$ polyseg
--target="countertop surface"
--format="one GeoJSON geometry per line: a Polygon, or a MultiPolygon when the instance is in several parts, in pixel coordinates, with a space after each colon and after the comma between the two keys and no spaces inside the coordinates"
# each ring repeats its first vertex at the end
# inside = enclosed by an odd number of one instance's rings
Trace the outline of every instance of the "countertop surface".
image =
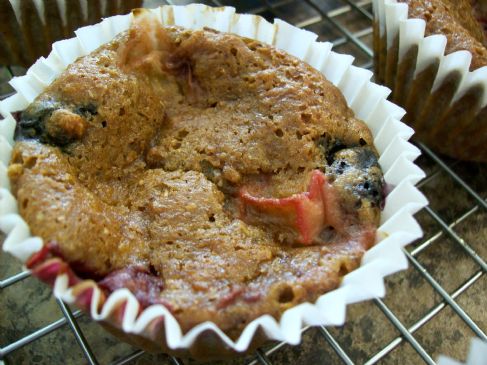
{"type": "MultiPolygon", "coordinates": [[[[487,211],[477,206],[471,195],[426,153],[417,160],[428,176],[419,186],[430,202],[430,210],[423,209],[416,216],[424,231],[424,237],[407,248],[414,256],[420,267],[411,266],[407,270],[386,278],[386,295],[383,302],[407,328],[413,328],[414,337],[434,359],[443,354],[464,361],[474,333],[450,306],[445,306],[443,299],[421,272],[426,272],[451,295],[482,331],[487,332],[487,280],[480,267],[461,245],[468,245],[483,261],[487,260],[487,211]],[[434,218],[435,214],[449,225],[459,241],[442,231],[442,227],[434,218]]],[[[364,363],[391,343],[393,349],[379,362],[386,364],[420,364],[422,360],[410,344],[402,339],[397,329],[374,301],[350,305],[347,311],[347,322],[343,327],[326,328],[356,365],[364,363]]],[[[58,305],[52,296],[50,288],[30,277],[0,291],[0,348],[5,346],[63,317],[58,305]]],[[[51,333],[9,354],[4,360],[8,364],[85,364],[86,362],[71,330],[66,324],[51,333]]],[[[268,356],[271,364],[341,364],[341,361],[324,336],[322,329],[314,328],[306,331],[299,346],[284,345],[268,356]]],[[[85,316],[81,316],[77,321],[100,364],[108,364],[137,350],[119,341],[85,316]]],[[[487,164],[460,162],[440,156],[451,169],[483,198],[487,199],[487,164]]],[[[0,281],[22,271],[21,265],[8,254],[0,251],[0,281]]],[[[300,19],[286,19],[295,23],[317,16],[309,9],[277,7],[274,11],[279,17],[289,13],[300,19]]],[[[357,20],[348,12],[335,18],[355,33],[371,24],[361,17],[357,20]]],[[[309,25],[309,29],[319,33],[322,40],[333,40],[341,35],[324,21],[309,25]]],[[[356,46],[338,41],[337,51],[356,54],[356,65],[370,65],[370,58],[357,51],[356,46]]],[[[172,364],[171,360],[165,355],[144,354],[131,364],[172,364]]],[[[255,359],[255,354],[232,361],[215,362],[219,364],[245,364],[255,359]]],[[[326,1],[327,11],[347,1],[326,1]]],[[[371,34],[364,31],[361,40],[370,46],[371,34]]],[[[0,81],[7,78],[5,71],[0,69],[0,81]]],[[[362,1],[365,9],[370,11],[370,2],[362,1]]],[[[192,360],[185,360],[184,364],[193,364],[192,360]]],[[[9,91],[0,89],[0,95],[9,91]]],[[[263,349],[273,348],[273,343],[263,349]]],[[[288,1],[289,7],[296,2],[288,1]]]]}

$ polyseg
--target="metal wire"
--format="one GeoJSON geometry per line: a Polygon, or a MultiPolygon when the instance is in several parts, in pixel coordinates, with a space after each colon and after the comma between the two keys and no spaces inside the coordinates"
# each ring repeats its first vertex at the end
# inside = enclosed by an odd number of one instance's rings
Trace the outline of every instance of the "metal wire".
{"type": "Polygon", "coordinates": [[[257,358],[259,362],[263,365],[271,365],[271,363],[264,351],[260,349],[259,348],[256,352],[257,358]]]}
{"type": "Polygon", "coordinates": [[[446,231],[451,238],[466,251],[469,256],[486,272],[487,265],[483,259],[477,254],[473,248],[469,245],[452,230],[431,207],[426,207],[425,209],[428,213],[440,226],[444,231],[446,231]]]}
{"type": "Polygon", "coordinates": [[[425,278],[430,284],[444,299],[451,307],[480,338],[487,341],[487,337],[485,334],[477,325],[466,313],[453,299],[443,287],[435,280],[431,274],[429,274],[425,267],[418,262],[410,253],[404,250],[405,254],[413,265],[425,278]]]}
{"type": "Polygon", "coordinates": [[[349,30],[335,19],[335,17],[330,16],[327,12],[322,11],[320,7],[310,0],[305,0],[308,4],[321,14],[323,18],[329,22],[345,36],[348,40],[354,44],[363,52],[372,59],[373,52],[358,36],[349,30]]]}
{"type": "Polygon", "coordinates": [[[431,357],[417,340],[408,330],[405,326],[393,312],[386,306],[382,300],[376,298],[375,302],[379,308],[399,331],[406,340],[411,344],[418,354],[422,357],[424,361],[428,364],[434,365],[435,363],[431,357]]]}
{"type": "Polygon", "coordinates": [[[441,160],[441,158],[432,151],[425,145],[422,143],[418,143],[422,150],[443,169],[447,172],[449,176],[474,198],[478,203],[481,206],[487,211],[487,202],[483,199],[462,179],[450,168],[449,168],[447,164],[441,160]]]}
{"type": "MultiPolygon", "coordinates": [[[[443,172],[474,199],[476,204],[450,223],[446,222],[442,217],[431,208],[426,208],[425,212],[438,224],[439,230],[429,238],[417,244],[414,249],[404,251],[413,268],[419,272],[443,300],[431,309],[411,326],[407,327],[382,300],[376,299],[374,303],[397,330],[399,335],[372,355],[364,364],[372,365],[386,358],[393,350],[406,341],[410,344],[426,364],[434,364],[432,357],[414,335],[421,328],[449,306],[472,330],[479,337],[486,340],[486,334],[455,300],[482,278],[486,271],[486,263],[472,247],[455,230],[456,226],[477,212],[487,210],[487,201],[483,198],[465,181],[452,170],[452,164],[448,165],[442,159],[423,144],[419,143],[421,150],[435,163],[435,170],[420,183],[420,187],[437,178],[443,172]],[[480,269],[454,291],[450,293],[439,284],[417,258],[419,254],[439,240],[442,237],[449,237],[456,244],[460,246],[477,265],[480,269]]],[[[372,51],[364,39],[372,34],[371,24],[365,28],[353,31],[338,20],[340,16],[351,14],[361,17],[369,22],[372,20],[371,5],[372,0],[334,0],[335,6],[331,9],[323,10],[325,1],[313,0],[280,0],[262,1],[247,12],[257,14],[265,13],[278,17],[285,12],[285,7],[291,5],[306,6],[313,9],[316,14],[294,24],[301,27],[310,27],[325,23],[331,25],[340,35],[337,39],[328,39],[336,46],[352,44],[359,50],[360,56],[364,56],[369,60],[360,66],[370,68],[372,64],[372,51]]],[[[8,360],[9,354],[68,324],[72,330],[88,364],[98,364],[98,360],[91,350],[89,343],[80,329],[76,319],[82,315],[80,311],[71,312],[65,304],[58,300],[63,317],[7,345],[0,349],[0,359],[8,360]]],[[[348,349],[335,338],[327,328],[319,327],[318,331],[337,355],[342,363],[352,365],[356,363],[348,349]]],[[[289,345],[281,342],[266,350],[258,349],[249,364],[253,365],[259,363],[265,365],[273,364],[269,357],[289,345]]],[[[30,276],[30,271],[22,271],[0,281],[0,290],[17,285],[30,276]]],[[[144,356],[145,352],[140,349],[116,359],[111,365],[122,365],[132,363],[137,359],[144,356]]],[[[184,364],[183,360],[170,356],[169,361],[176,365],[184,364]]],[[[213,4],[219,6],[225,5],[226,1],[212,0],[213,4]]],[[[6,92],[0,95],[0,100],[9,96],[11,92],[6,92]]],[[[7,66],[10,76],[14,75],[13,69],[7,66]]],[[[168,3],[178,3],[178,1],[168,1],[168,3]]],[[[309,328],[303,328],[304,333],[309,328]]]]}
{"type": "MultiPolygon", "coordinates": [[[[411,251],[411,255],[415,256],[426,249],[428,247],[433,243],[439,238],[443,236],[443,231],[439,231],[441,232],[438,232],[430,238],[424,241],[411,251]]],[[[473,215],[474,213],[478,211],[478,206],[475,206],[469,210],[464,214],[457,219],[448,226],[452,230],[455,226],[464,221],[469,217],[473,215]]],[[[447,230],[447,233],[451,231],[447,230]]]]}
{"type": "Polygon", "coordinates": [[[373,14],[365,9],[362,4],[362,6],[358,5],[360,4],[355,3],[350,0],[343,0],[348,4],[352,7],[352,8],[360,13],[365,17],[371,21],[373,20],[373,14]]]}
{"type": "MultiPolygon", "coordinates": [[[[56,321],[49,324],[34,332],[4,347],[0,351],[0,357],[3,357],[16,350],[56,330],[61,327],[67,323],[66,317],[62,317],[56,321]]],[[[78,318],[82,316],[82,312],[78,310],[72,313],[73,318],[78,318]]]]}
{"type": "Polygon", "coordinates": [[[0,289],[3,289],[27,278],[31,275],[30,271],[23,271],[8,278],[4,280],[0,280],[0,289]]]}
{"type": "MultiPolygon", "coordinates": [[[[383,358],[395,348],[400,345],[403,341],[403,337],[397,337],[378,352],[363,365],[371,365],[376,363],[383,358]]],[[[435,316],[443,309],[448,305],[444,301],[435,307],[431,310],[423,317],[412,326],[408,330],[409,333],[413,334],[423,326],[435,316]]],[[[458,289],[451,295],[452,299],[455,299],[470,287],[482,277],[483,273],[479,271],[468,280],[458,289]]]]}
{"type": "Polygon", "coordinates": [[[128,364],[140,357],[146,352],[142,350],[138,350],[133,353],[123,358],[112,363],[111,365],[123,365],[128,364]]]}
{"type": "Polygon", "coordinates": [[[173,356],[170,356],[170,358],[171,362],[175,365],[183,365],[182,359],[181,361],[180,359],[173,356]]]}
{"type": "Polygon", "coordinates": [[[73,332],[78,343],[86,359],[90,365],[97,365],[98,362],[93,354],[89,345],[85,338],[85,337],[80,328],[73,314],[67,305],[60,299],[56,299],[61,310],[73,332]]]}
{"type": "Polygon", "coordinates": [[[353,361],[350,358],[346,352],[339,344],[326,328],[327,327],[321,326],[320,325],[320,330],[322,334],[329,343],[335,352],[340,358],[342,362],[348,365],[353,365],[353,361]]]}

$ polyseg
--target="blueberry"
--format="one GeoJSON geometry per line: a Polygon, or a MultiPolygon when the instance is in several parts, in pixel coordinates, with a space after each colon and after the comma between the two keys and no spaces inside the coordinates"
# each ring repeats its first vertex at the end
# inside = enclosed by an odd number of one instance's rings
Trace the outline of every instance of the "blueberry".
{"type": "Polygon", "coordinates": [[[349,167],[349,165],[348,163],[344,161],[340,161],[336,169],[336,173],[340,175],[341,174],[343,174],[345,170],[349,167]]]}
{"type": "Polygon", "coordinates": [[[36,101],[20,114],[20,116],[15,135],[15,139],[38,139],[42,142],[48,142],[45,125],[46,120],[52,113],[52,112],[60,107],[60,103],[52,99],[42,99],[36,101]]]}
{"type": "Polygon", "coordinates": [[[330,137],[327,133],[322,134],[316,142],[317,146],[322,150],[328,165],[330,165],[334,162],[336,153],[348,147],[339,139],[330,137]]]}
{"type": "Polygon", "coordinates": [[[74,112],[84,117],[89,118],[97,115],[98,113],[97,108],[94,104],[90,103],[86,104],[86,105],[75,108],[74,112]]]}
{"type": "Polygon", "coordinates": [[[97,114],[96,106],[89,104],[75,108],[70,108],[65,104],[51,98],[47,99],[40,99],[31,104],[25,111],[21,113],[18,121],[15,138],[19,140],[24,139],[36,139],[43,143],[59,146],[65,146],[82,137],[87,127],[86,119],[90,118],[97,114]]]}
{"type": "Polygon", "coordinates": [[[374,206],[379,207],[382,205],[383,195],[383,183],[382,179],[378,176],[373,175],[364,182],[358,183],[355,188],[355,192],[360,198],[364,198],[369,200],[374,206]]]}
{"type": "Polygon", "coordinates": [[[367,147],[363,147],[363,148],[358,149],[357,158],[357,166],[361,169],[363,170],[368,169],[374,166],[378,166],[378,161],[377,156],[372,149],[367,147]]]}
{"type": "Polygon", "coordinates": [[[330,180],[350,191],[357,198],[361,206],[364,199],[370,201],[373,206],[380,207],[383,205],[384,192],[384,184],[378,161],[377,155],[371,147],[367,146],[359,147],[344,148],[334,153],[333,158],[333,163],[326,168],[326,173],[330,180]]]}

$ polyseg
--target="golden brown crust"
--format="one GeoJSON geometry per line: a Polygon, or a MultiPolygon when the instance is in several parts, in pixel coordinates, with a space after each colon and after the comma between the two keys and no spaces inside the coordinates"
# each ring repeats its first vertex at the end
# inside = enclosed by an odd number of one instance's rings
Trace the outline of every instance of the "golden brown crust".
{"type": "Polygon", "coordinates": [[[9,171],[13,191],[18,198],[20,212],[32,228],[32,233],[57,244],[61,255],[73,264],[79,273],[103,276],[128,267],[136,278],[128,282],[124,271],[102,282],[110,290],[120,283],[135,287],[149,273],[160,278],[163,288],[147,300],[165,304],[174,314],[185,331],[206,320],[215,322],[232,337],[236,337],[248,322],[265,313],[278,317],[286,309],[301,302],[314,300],[321,294],[336,287],[342,275],[357,266],[363,253],[373,243],[382,197],[382,178],[370,133],[363,122],[356,119],[338,90],[319,73],[293,57],[257,42],[209,30],[185,31],[178,28],[167,29],[160,39],[166,39],[155,50],[144,46],[144,29],[134,29],[73,64],[24,112],[9,171]],[[247,185],[262,184],[262,193],[279,198],[306,191],[312,171],[324,170],[335,191],[335,198],[349,224],[342,232],[325,231],[321,243],[306,247],[278,240],[279,228],[248,224],[240,219],[238,190],[247,185]],[[173,57],[153,58],[164,54],[169,46],[173,57]],[[135,38],[130,54],[125,50],[135,38]]]}

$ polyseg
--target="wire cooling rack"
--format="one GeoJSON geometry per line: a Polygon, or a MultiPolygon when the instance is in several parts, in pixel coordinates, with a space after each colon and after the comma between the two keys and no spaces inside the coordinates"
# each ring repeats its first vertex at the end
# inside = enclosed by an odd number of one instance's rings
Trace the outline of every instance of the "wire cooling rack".
{"type": "MultiPolygon", "coordinates": [[[[273,343],[248,356],[225,363],[238,364],[330,364],[423,363],[432,364],[440,353],[459,359],[465,359],[470,338],[476,336],[486,341],[487,282],[485,277],[487,250],[487,165],[460,162],[438,156],[425,145],[417,143],[423,153],[418,162],[427,173],[427,177],[420,183],[420,187],[432,204],[420,212],[418,218],[425,231],[425,237],[404,249],[410,264],[410,269],[386,279],[387,293],[386,298],[349,306],[346,325],[338,328],[318,327],[303,329],[302,345],[292,347],[283,343],[273,343]]],[[[103,331],[80,312],[53,298],[50,290],[34,279],[7,255],[0,253],[0,363],[11,364],[153,364],[186,364],[194,362],[165,355],[152,355],[120,342],[103,331]]],[[[317,33],[322,41],[331,41],[336,51],[355,55],[355,65],[371,69],[372,65],[372,0],[269,0],[233,1],[216,0],[205,2],[210,5],[234,5],[238,11],[259,14],[270,20],[277,17],[317,33]]],[[[2,67],[0,71],[0,98],[6,98],[12,91],[6,83],[13,76],[24,74],[24,70],[13,67],[2,67]]],[[[147,0],[146,5],[156,5],[164,2],[156,0],[147,0]]],[[[185,4],[191,1],[168,1],[168,3],[185,4]]]]}

